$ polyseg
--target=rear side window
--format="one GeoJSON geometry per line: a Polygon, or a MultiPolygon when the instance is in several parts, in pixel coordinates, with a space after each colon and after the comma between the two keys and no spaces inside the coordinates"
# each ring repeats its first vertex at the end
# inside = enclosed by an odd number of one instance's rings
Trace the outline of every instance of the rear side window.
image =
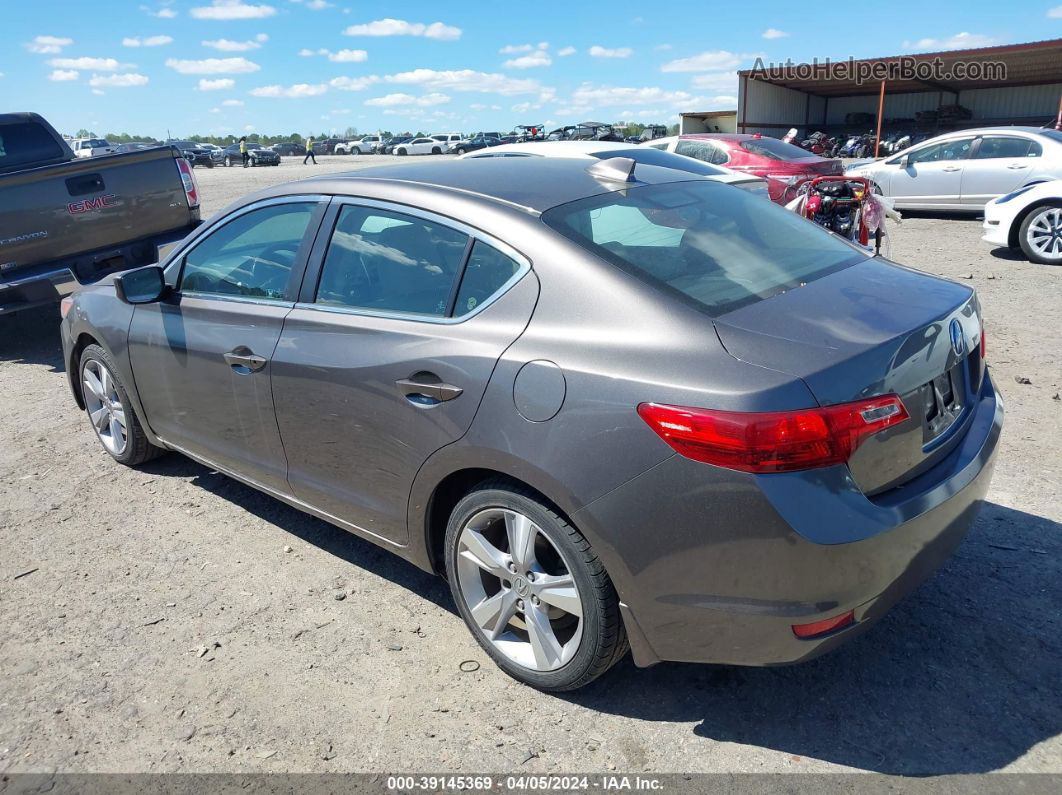
{"type": "MultiPolygon", "coordinates": [[[[710,164],[708,158],[696,158],[702,162],[694,163],[686,158],[678,157],[675,153],[663,152],[653,148],[644,146],[638,146],[630,149],[611,149],[592,153],[593,157],[600,159],[608,159],[614,157],[623,157],[632,159],[639,163],[677,169],[706,176],[719,176],[728,172],[710,164]]],[[[688,154],[680,149],[676,149],[679,154],[688,154]]]]}
{"type": "Polygon", "coordinates": [[[764,138],[745,140],[741,141],[740,146],[748,152],[775,160],[788,161],[813,157],[812,153],[793,145],[774,138],[764,137],[764,138]]]}
{"type": "Polygon", "coordinates": [[[5,170],[19,166],[54,160],[62,157],[64,153],[57,141],[40,125],[31,122],[19,122],[0,126],[0,170],[5,170]]]}
{"type": "Polygon", "coordinates": [[[251,297],[274,300],[286,300],[292,270],[316,206],[312,201],[268,206],[240,215],[209,234],[186,254],[180,282],[180,291],[215,295],[251,297]]]}
{"type": "Polygon", "coordinates": [[[518,262],[482,241],[476,240],[474,244],[462,277],[453,312],[455,317],[470,313],[496,293],[515,275],[519,272],[520,266],[518,262]]]}
{"type": "Polygon", "coordinates": [[[1042,153],[1042,148],[1040,144],[1032,140],[1023,138],[997,136],[999,137],[986,137],[982,139],[977,153],[974,159],[1010,158],[1039,157],[1042,153]]]}
{"type": "Polygon", "coordinates": [[[595,196],[551,209],[541,217],[549,226],[606,260],[714,317],[800,286],[864,260],[866,256],[808,220],[748,193],[708,180],[647,186],[595,196]]]}
{"type": "Polygon", "coordinates": [[[446,315],[468,241],[468,235],[424,219],[379,209],[347,205],[339,214],[322,270],[316,298],[317,303],[377,311],[442,317],[446,315]]]}
{"type": "MultiPolygon", "coordinates": [[[[709,163],[719,165],[725,164],[729,158],[726,152],[710,142],[693,140],[681,140],[676,143],[675,153],[694,158],[709,163]]],[[[725,173],[720,169],[717,173],[725,173]]]]}

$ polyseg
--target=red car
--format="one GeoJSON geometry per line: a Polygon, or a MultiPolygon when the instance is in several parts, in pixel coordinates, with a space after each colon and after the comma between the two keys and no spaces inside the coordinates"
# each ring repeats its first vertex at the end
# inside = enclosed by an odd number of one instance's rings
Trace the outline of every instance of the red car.
{"type": "Polygon", "coordinates": [[[841,160],[824,158],[781,140],[758,134],[714,134],[690,134],[655,140],[645,145],[689,156],[736,171],[755,175],[767,179],[770,198],[777,203],[783,204],[796,197],[796,187],[806,180],[823,175],[839,175],[843,173],[841,160]]]}

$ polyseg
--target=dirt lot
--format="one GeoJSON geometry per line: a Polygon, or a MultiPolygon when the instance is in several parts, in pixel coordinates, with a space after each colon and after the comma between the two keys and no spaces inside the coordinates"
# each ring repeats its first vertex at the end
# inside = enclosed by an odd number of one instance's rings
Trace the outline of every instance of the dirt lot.
{"type": "MultiPolygon", "coordinates": [[[[825,658],[793,668],[756,669],[668,664],[640,671],[627,661],[583,692],[557,697],[519,686],[496,670],[465,630],[442,582],[356,538],[174,454],[135,471],[111,463],[67,393],[54,309],[0,319],[0,391],[8,405],[0,417],[0,674],[0,772],[19,771],[622,771],[972,773],[989,771],[1062,772],[1062,455],[1062,269],[1030,265],[979,242],[979,220],[912,216],[894,231],[893,259],[976,286],[985,308],[989,359],[1006,404],[1007,424],[990,500],[961,550],[939,573],[872,631],[825,658]],[[464,674],[458,664],[470,659],[480,667],[464,674]]],[[[198,170],[206,216],[255,187],[312,173],[373,165],[385,158],[323,158],[316,169],[289,158],[279,168],[198,170]]]]}

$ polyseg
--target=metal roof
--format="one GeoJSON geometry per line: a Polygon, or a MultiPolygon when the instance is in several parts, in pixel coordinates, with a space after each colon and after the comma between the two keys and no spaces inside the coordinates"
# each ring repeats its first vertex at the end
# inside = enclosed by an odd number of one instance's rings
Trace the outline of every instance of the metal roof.
{"type": "MultiPolygon", "coordinates": [[[[939,58],[946,76],[922,79],[886,79],[886,91],[890,93],[944,90],[954,92],[967,89],[1062,83],[1062,38],[1034,42],[961,50],[954,50],[853,60],[854,69],[869,64],[902,64],[906,58],[916,62],[934,61],[939,58]],[[1006,80],[990,80],[955,77],[954,63],[959,62],[1003,62],[1006,66],[1006,80]]],[[[862,95],[877,93],[881,82],[874,78],[861,82],[853,75],[846,79],[832,79],[825,64],[812,65],[812,73],[804,79],[792,73],[782,76],[765,75],[752,70],[738,71],[739,76],[789,88],[824,97],[862,95]]],[[[850,62],[843,60],[832,60],[833,64],[850,62]]]]}

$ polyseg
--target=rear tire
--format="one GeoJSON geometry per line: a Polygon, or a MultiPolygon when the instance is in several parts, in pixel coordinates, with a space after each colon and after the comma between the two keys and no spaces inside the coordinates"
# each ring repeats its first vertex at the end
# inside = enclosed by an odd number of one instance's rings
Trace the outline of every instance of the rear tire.
{"type": "Polygon", "coordinates": [[[395,154],[399,156],[406,156],[407,154],[407,150],[403,148],[400,148],[396,150],[395,154]]]}
{"type": "Polygon", "coordinates": [[[433,147],[431,151],[432,155],[438,155],[442,153],[440,148],[438,147],[433,147]]]}
{"type": "Polygon", "coordinates": [[[1062,266],[1062,201],[1052,201],[1035,208],[1025,216],[1019,228],[1018,239],[1022,251],[1030,261],[1040,264],[1062,266]]]}
{"type": "Polygon", "coordinates": [[[149,441],[132,406],[116,366],[107,351],[97,344],[90,344],[83,350],[78,365],[81,389],[90,423],[102,446],[117,462],[129,466],[136,466],[167,452],[149,441]]]}
{"type": "Polygon", "coordinates": [[[226,167],[232,167],[232,160],[230,156],[226,156],[224,162],[226,167]]]}
{"type": "Polygon", "coordinates": [[[605,673],[628,651],[628,645],[617,594],[598,557],[582,534],[536,495],[503,479],[483,482],[456,505],[450,517],[445,538],[446,571],[457,608],[478,643],[504,672],[521,682],[545,691],[565,691],[579,688],[605,673]],[[522,548],[510,539],[529,539],[522,548]]]}

